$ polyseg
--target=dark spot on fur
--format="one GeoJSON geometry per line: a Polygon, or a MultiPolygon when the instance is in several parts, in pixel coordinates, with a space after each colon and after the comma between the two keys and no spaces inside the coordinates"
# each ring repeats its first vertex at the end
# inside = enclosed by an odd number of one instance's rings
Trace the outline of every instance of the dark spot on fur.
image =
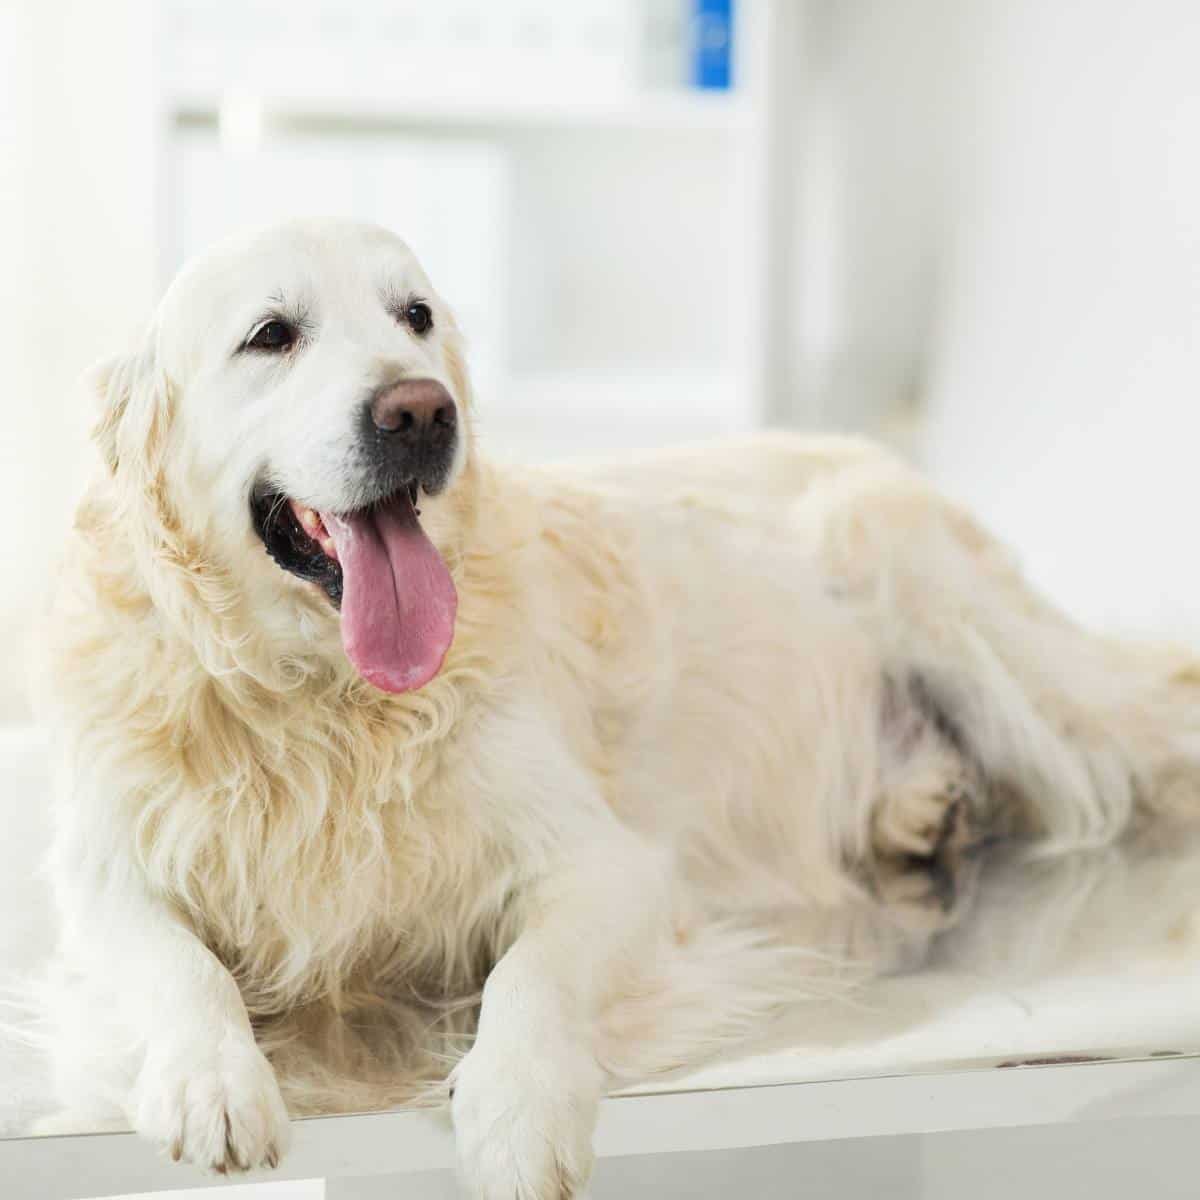
{"type": "Polygon", "coordinates": [[[909,672],[906,682],[906,690],[910,700],[937,731],[955,750],[964,755],[970,754],[968,744],[960,725],[951,716],[944,704],[937,697],[927,678],[919,672],[909,672]]]}

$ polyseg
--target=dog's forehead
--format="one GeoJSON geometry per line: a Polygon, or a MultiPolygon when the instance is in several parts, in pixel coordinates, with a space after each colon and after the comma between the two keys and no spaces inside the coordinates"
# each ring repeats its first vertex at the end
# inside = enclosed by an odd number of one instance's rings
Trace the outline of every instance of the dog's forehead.
{"type": "Polygon", "coordinates": [[[413,251],[400,237],[381,227],[344,221],[295,221],[225,241],[189,263],[176,278],[161,302],[159,323],[165,337],[198,334],[229,318],[239,319],[275,303],[313,306],[325,300],[336,303],[375,302],[381,287],[429,286],[413,251]]]}

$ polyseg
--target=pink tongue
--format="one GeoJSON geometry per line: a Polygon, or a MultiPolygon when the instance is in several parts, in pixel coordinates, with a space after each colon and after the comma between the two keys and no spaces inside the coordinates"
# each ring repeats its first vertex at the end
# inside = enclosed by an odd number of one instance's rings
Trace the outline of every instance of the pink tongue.
{"type": "Polygon", "coordinates": [[[400,693],[421,687],[439,672],[452,640],[458,597],[447,567],[423,531],[407,494],[402,493],[380,507],[347,516],[321,512],[320,516],[336,547],[343,574],[341,617],[343,643],[346,653],[364,679],[385,692],[400,693]]]}

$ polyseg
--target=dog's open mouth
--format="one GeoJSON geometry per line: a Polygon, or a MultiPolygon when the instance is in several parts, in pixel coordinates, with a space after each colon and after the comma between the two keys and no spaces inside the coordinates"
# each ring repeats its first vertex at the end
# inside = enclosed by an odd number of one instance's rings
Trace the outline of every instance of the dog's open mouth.
{"type": "Polygon", "coordinates": [[[269,487],[255,488],[250,501],[253,524],[268,553],[281,568],[320,587],[341,612],[342,640],[346,653],[364,679],[386,692],[406,692],[422,686],[439,672],[453,637],[458,597],[448,569],[421,526],[417,507],[418,489],[415,482],[404,485],[388,497],[353,512],[340,513],[309,508],[269,487]]]}

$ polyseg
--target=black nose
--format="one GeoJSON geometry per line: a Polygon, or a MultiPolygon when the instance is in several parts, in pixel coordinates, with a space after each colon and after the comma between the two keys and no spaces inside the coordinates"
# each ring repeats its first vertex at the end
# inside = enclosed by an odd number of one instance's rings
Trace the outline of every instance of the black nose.
{"type": "Polygon", "coordinates": [[[457,408],[452,396],[442,384],[432,379],[411,379],[384,385],[373,394],[367,407],[367,425],[375,456],[388,475],[404,482],[415,480],[432,492],[444,482],[453,461],[457,440],[457,408]]]}
{"type": "Polygon", "coordinates": [[[454,432],[456,425],[456,411],[454,402],[444,385],[429,379],[414,379],[387,385],[373,396],[370,406],[371,417],[376,430],[395,435],[402,440],[416,441],[424,437],[434,428],[454,432]]]}

